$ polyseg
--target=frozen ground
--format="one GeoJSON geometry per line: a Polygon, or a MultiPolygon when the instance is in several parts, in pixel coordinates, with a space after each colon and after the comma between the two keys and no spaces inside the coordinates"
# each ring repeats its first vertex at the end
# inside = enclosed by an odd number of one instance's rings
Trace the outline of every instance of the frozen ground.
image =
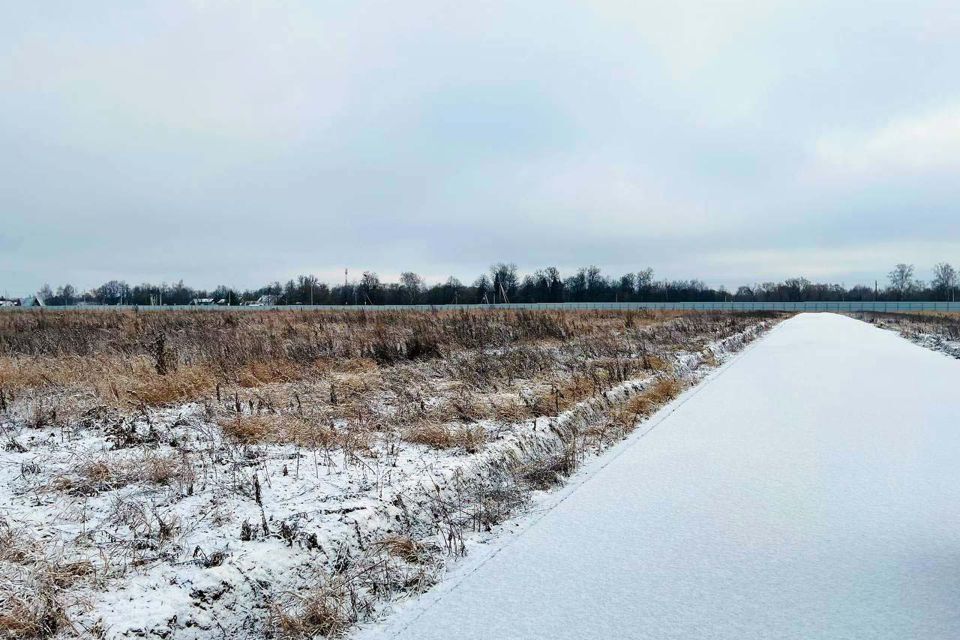
{"type": "Polygon", "coordinates": [[[91,410],[66,424],[33,426],[24,406],[0,415],[0,637],[196,640],[210,638],[310,637],[320,632],[336,634],[357,620],[376,619],[384,608],[416,597],[440,577],[447,559],[489,547],[483,541],[514,526],[508,518],[526,508],[529,497],[557,484],[577,462],[592,459],[633,427],[639,414],[622,410],[669,379],[691,385],[767,329],[771,323],[743,321],[740,333],[710,333],[698,350],[672,352],[663,370],[641,371],[639,376],[597,392],[557,416],[506,422],[479,420],[473,427],[486,431],[483,447],[437,449],[405,441],[391,429],[366,440],[348,424],[331,424],[341,444],[310,449],[293,444],[240,444],[226,437],[207,403],[174,405],[125,414],[103,408],[91,410]]]}
{"type": "Polygon", "coordinates": [[[528,516],[513,534],[461,564],[440,588],[403,610],[384,627],[364,629],[363,638],[443,639],[720,638],[897,638],[951,639],[960,637],[960,459],[960,363],[854,319],[830,314],[805,314],[786,321],[703,384],[678,399],[651,421],[652,431],[637,432],[583,471],[542,514],[528,516]]]}

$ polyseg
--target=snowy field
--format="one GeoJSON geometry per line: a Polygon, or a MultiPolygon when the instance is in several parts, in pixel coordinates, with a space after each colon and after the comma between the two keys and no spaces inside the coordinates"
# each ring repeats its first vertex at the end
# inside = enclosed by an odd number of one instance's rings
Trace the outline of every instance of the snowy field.
{"type": "Polygon", "coordinates": [[[960,637],[960,383],[960,362],[857,320],[832,314],[803,314],[783,323],[701,384],[676,400],[616,448],[581,471],[569,486],[541,503],[541,512],[522,518],[513,534],[503,536],[465,561],[439,587],[382,626],[367,626],[363,639],[514,639],[651,638],[704,639],[915,638],[947,640],[960,637]]]}
{"type": "Polygon", "coordinates": [[[514,528],[513,518],[532,509],[582,463],[595,459],[688,385],[693,385],[780,320],[776,316],[611,314],[434,316],[378,316],[364,324],[355,316],[141,316],[66,316],[62,327],[53,314],[36,317],[31,334],[19,327],[3,336],[8,355],[0,362],[0,635],[19,638],[297,638],[344,634],[357,622],[372,622],[431,588],[457,559],[484,553],[489,541],[514,528]],[[304,353],[316,354],[318,364],[303,369],[304,353]],[[238,383],[219,377],[227,369],[238,383]]]}

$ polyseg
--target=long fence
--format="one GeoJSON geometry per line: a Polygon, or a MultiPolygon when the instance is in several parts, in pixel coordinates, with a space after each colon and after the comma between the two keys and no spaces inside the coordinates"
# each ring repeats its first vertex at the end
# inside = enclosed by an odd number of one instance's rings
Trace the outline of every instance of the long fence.
{"type": "MultiPolygon", "coordinates": [[[[907,302],[862,301],[772,302],[606,302],[528,303],[423,305],[250,305],[244,306],[194,305],[81,305],[46,307],[51,310],[88,311],[109,311],[121,309],[148,311],[224,311],[321,310],[354,311],[416,311],[489,309],[548,310],[672,310],[829,312],[860,311],[889,312],[914,312],[925,311],[960,312],[960,302],[937,302],[929,301],[907,302]]],[[[38,307],[0,307],[0,311],[34,310],[38,307]]]]}

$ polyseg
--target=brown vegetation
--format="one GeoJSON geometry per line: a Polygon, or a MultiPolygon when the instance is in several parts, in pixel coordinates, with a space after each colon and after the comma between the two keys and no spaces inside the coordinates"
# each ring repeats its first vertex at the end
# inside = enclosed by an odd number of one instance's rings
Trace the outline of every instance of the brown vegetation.
{"type": "Polygon", "coordinates": [[[862,311],[850,313],[852,316],[867,322],[888,328],[895,329],[908,336],[912,334],[923,333],[940,336],[944,339],[954,341],[960,341],[960,313],[932,312],[933,311],[915,312],[870,312],[862,311]]]}
{"type": "Polygon", "coordinates": [[[0,573],[5,579],[0,582],[0,637],[21,640],[44,640],[53,636],[70,625],[64,602],[63,591],[79,578],[87,575],[93,570],[89,562],[67,562],[44,555],[41,545],[35,542],[27,530],[15,530],[6,522],[0,519],[0,573]]]}
{"type": "Polygon", "coordinates": [[[554,415],[623,381],[668,370],[671,351],[700,349],[710,339],[736,331],[765,314],[627,311],[464,311],[404,312],[324,311],[218,312],[44,311],[0,314],[0,402],[5,406],[20,398],[31,398],[36,426],[69,421],[77,412],[99,406],[126,411],[196,401],[210,403],[228,434],[239,442],[295,442],[307,446],[328,443],[332,422],[349,420],[369,431],[400,427],[411,440],[441,447],[474,447],[482,437],[480,431],[451,429],[447,422],[475,422],[486,419],[514,422],[530,417],[554,415]]]}
{"type": "Polygon", "coordinates": [[[22,457],[15,498],[48,503],[43,545],[36,548],[8,534],[0,546],[0,637],[47,638],[96,623],[69,594],[74,579],[105,584],[161,563],[193,563],[205,568],[229,564],[235,544],[284,545],[303,560],[296,570],[275,574],[276,590],[255,582],[229,584],[234,600],[214,605],[220,613],[251,610],[249,616],[232,624],[287,638],[335,636],[369,615],[377,601],[424,590],[437,579],[441,556],[465,553],[464,533],[490,530],[525,504],[531,489],[544,490],[561,483],[590,454],[614,443],[678,393],[695,374],[676,357],[683,353],[696,363],[715,363],[709,345],[778,315],[683,312],[512,311],[368,312],[360,311],[163,312],[45,311],[0,314],[0,415],[5,419],[2,446],[22,457]],[[67,541],[58,525],[62,513],[83,523],[81,535],[67,541]],[[259,608],[239,598],[249,586],[259,608]],[[191,505],[212,505],[207,514],[190,513],[191,505]]]}

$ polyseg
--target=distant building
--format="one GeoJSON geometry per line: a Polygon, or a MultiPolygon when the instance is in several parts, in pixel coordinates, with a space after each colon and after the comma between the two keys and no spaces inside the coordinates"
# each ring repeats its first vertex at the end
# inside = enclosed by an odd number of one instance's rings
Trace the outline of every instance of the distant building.
{"type": "Polygon", "coordinates": [[[0,299],[0,307],[14,307],[19,306],[19,301],[13,300],[4,299],[0,299]]]}
{"type": "Polygon", "coordinates": [[[214,299],[212,298],[195,298],[191,300],[190,305],[195,306],[211,306],[215,304],[214,299]]]}
{"type": "Polygon", "coordinates": [[[245,301],[241,303],[241,306],[273,306],[277,304],[279,296],[270,294],[260,296],[256,301],[245,301]]]}
{"type": "Polygon", "coordinates": [[[21,299],[19,306],[24,307],[44,307],[45,305],[43,299],[36,295],[32,295],[21,299]]]}

